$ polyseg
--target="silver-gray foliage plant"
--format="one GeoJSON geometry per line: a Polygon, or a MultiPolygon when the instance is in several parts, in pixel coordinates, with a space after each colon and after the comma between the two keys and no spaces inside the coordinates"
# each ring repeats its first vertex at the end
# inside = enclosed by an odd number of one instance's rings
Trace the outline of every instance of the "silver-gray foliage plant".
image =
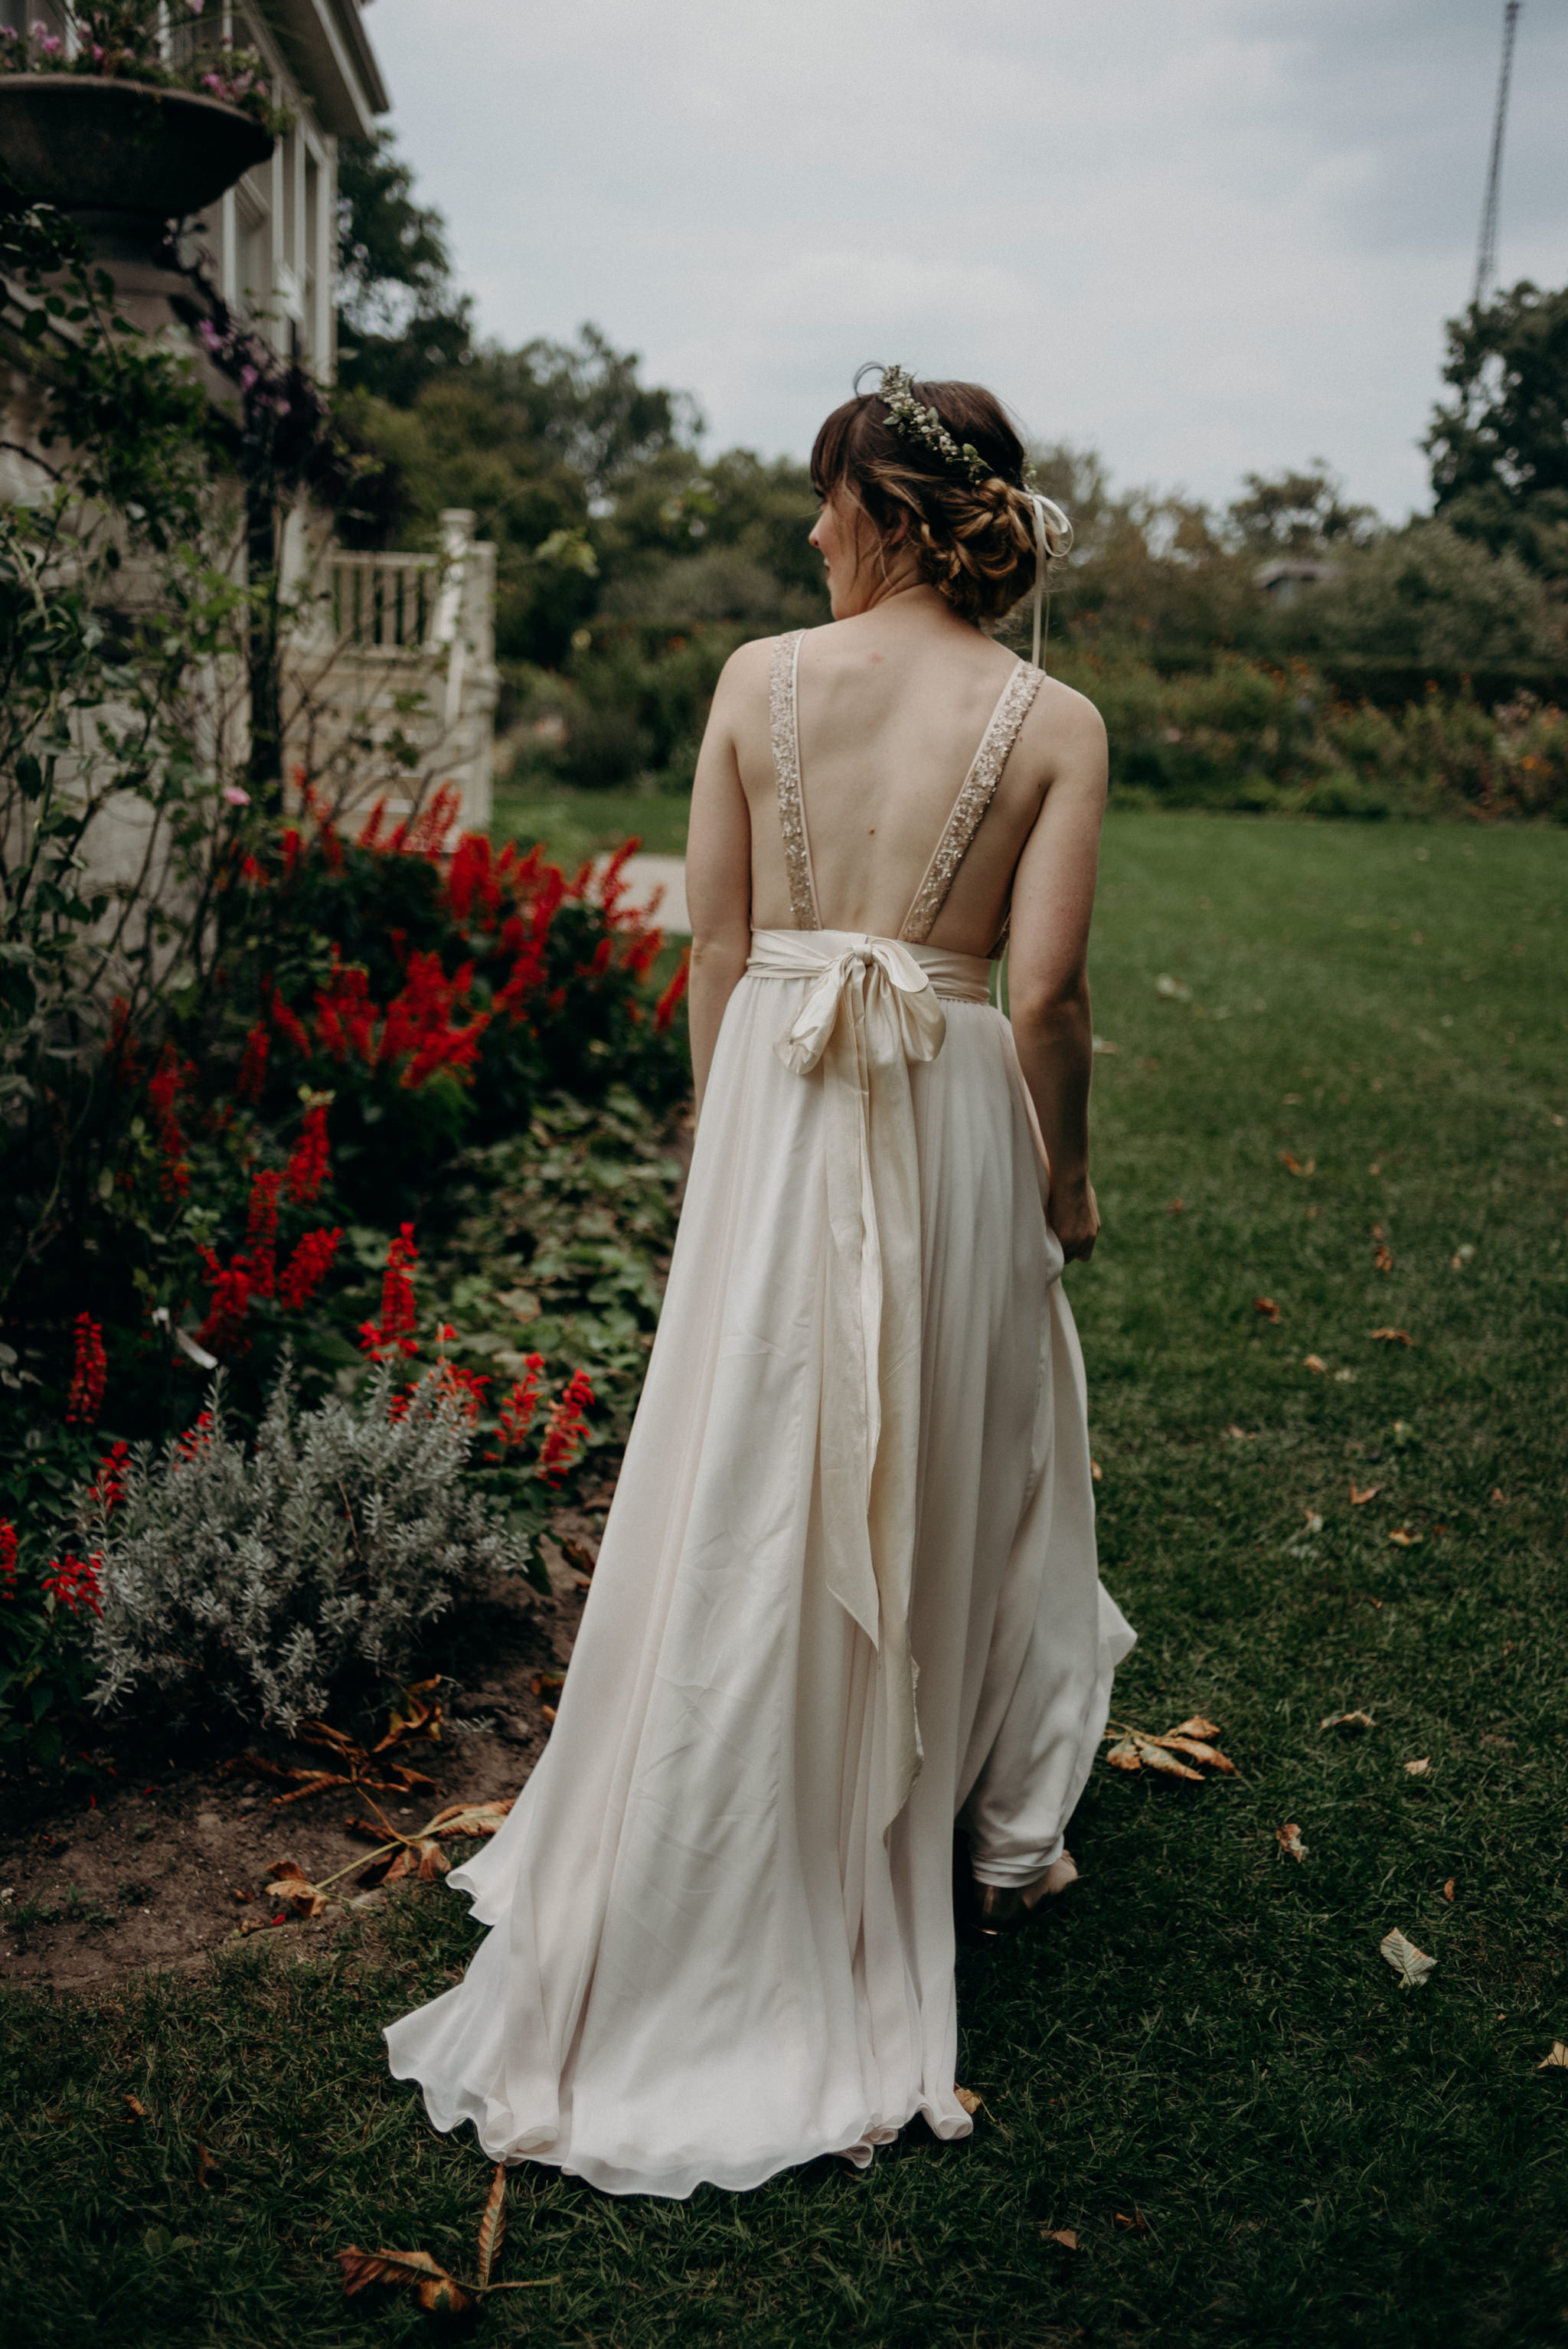
{"type": "Polygon", "coordinates": [[[528,1541],[509,1532],[464,1476],[473,1439],[461,1399],[427,1377],[394,1417],[394,1366],[377,1369],[352,1402],[335,1398],[303,1410],[286,1359],[250,1450],[224,1424],[221,1376],[210,1394],[210,1424],[157,1452],[144,1444],[127,1461],[121,1499],[108,1511],[93,1502],[84,1526],[101,1562],[102,1611],[94,1634],[100,1677],[91,1700],[100,1708],[155,1692],[181,1712],[230,1710],[249,1723],[285,1728],[325,1710],[337,1675],[357,1665],[395,1676],[409,1662],[420,1630],[490,1573],[526,1568],[528,1541]]]}

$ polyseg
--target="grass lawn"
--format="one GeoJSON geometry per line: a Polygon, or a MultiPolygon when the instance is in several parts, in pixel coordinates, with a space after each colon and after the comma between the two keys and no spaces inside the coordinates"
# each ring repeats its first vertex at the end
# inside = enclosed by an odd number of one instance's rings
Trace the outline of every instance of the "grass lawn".
{"type": "MultiPolygon", "coordinates": [[[[1160,2344],[1160,2349],[1516,2344],[1568,2341],[1568,2071],[1534,2068],[1568,2027],[1563,1582],[1568,836],[1125,815],[1109,825],[1095,968],[1102,1248],[1069,1278],[1088,1358],[1106,1578],[1142,1635],[1119,1684],[1118,1714],[1156,1732],[1198,1709],[1220,1723],[1241,1775],[1183,1790],[1097,1769],[1074,1830],[1085,1881],[1017,1943],[961,1957],[962,2078],[987,2108],[968,2145],[906,2144],[861,2178],[822,2163],[741,2198],[703,2189],[688,2206],[613,2201],[545,2170],[516,2173],[500,2277],[562,2279],[490,2304],[487,2336],[543,2344],[1160,2344]],[[1424,1987],[1404,1989],[1377,1950],[1393,1927],[1439,1961],[1424,1987]],[[1365,1709],[1375,1724],[1357,1737],[1319,1729],[1323,1715],[1365,1709]],[[1309,1848],[1299,1865],[1274,1840],[1291,1820],[1309,1848]]],[[[315,1955],[282,1936],[196,1975],[129,1984],[99,2000],[10,1999],[0,2060],[0,2293],[18,2341],[54,2344],[343,2344],[412,2338],[427,2323],[397,2295],[343,2301],[330,2255],[348,2242],[425,2249],[466,2274],[489,2169],[471,2145],[438,2139],[382,2070],[377,2025],[453,1977],[474,1937],[455,1899],[435,1891],[315,1955]]]]}
{"type": "Polygon", "coordinates": [[[546,841],[555,860],[569,871],[589,856],[620,846],[628,837],[637,836],[647,854],[685,854],[690,803],[686,796],[590,792],[562,788],[545,799],[499,786],[495,791],[491,832],[497,842],[514,837],[527,845],[546,841]]]}

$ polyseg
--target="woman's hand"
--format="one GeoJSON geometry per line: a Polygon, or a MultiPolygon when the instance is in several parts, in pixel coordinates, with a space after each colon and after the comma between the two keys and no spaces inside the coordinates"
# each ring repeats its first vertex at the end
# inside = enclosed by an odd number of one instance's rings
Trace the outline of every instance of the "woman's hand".
{"type": "Polygon", "coordinates": [[[1099,1227],[1099,1215],[1093,1187],[1086,1176],[1071,1183],[1051,1185],[1047,1209],[1047,1222],[1061,1246],[1067,1261],[1087,1260],[1092,1253],[1099,1227]]]}

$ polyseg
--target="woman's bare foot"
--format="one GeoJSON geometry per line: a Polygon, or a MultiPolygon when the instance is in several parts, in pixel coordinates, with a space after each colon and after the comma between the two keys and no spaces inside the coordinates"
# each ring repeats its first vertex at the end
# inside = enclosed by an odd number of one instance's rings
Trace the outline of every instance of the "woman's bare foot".
{"type": "Polygon", "coordinates": [[[1078,1877],[1078,1868],[1070,1854],[1065,1851],[1042,1876],[1025,1885],[999,1887],[974,1881],[974,1929],[986,1938],[996,1938],[1020,1929],[1044,1900],[1065,1891],[1078,1877]]]}

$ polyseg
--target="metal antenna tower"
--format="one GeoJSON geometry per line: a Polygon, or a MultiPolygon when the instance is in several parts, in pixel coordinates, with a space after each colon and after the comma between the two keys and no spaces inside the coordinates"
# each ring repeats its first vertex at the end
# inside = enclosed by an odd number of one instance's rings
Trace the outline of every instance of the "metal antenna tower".
{"type": "Polygon", "coordinates": [[[1480,236],[1472,302],[1479,308],[1491,288],[1496,274],[1498,218],[1501,162],[1515,36],[1522,0],[1505,0],[1502,51],[1496,98],[1486,190],[1480,236]]]}

